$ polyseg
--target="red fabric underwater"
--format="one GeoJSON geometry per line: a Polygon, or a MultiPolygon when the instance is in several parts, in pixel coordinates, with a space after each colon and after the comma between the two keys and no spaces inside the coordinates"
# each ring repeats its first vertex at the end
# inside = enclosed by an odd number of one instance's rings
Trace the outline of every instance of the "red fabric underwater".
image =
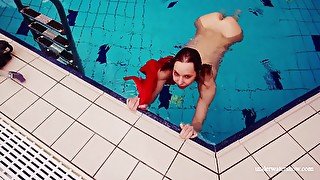
{"type": "Polygon", "coordinates": [[[144,79],[140,77],[134,76],[129,76],[122,78],[125,80],[132,80],[135,82],[139,95],[140,101],[139,105],[147,104],[149,105],[152,101],[152,94],[155,90],[157,85],[158,78],[157,74],[159,69],[167,62],[173,58],[173,56],[166,56],[168,57],[161,58],[157,61],[153,59],[148,60],[145,65],[140,68],[140,71],[146,75],[146,78],[144,79]]]}

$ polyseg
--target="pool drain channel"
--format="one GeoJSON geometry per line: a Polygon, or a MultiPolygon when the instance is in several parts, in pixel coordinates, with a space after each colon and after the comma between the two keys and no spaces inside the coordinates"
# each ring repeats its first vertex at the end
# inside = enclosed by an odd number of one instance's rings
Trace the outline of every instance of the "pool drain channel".
{"type": "Polygon", "coordinates": [[[4,121],[0,121],[0,180],[15,179],[27,180],[31,179],[35,180],[42,179],[61,180],[59,179],[75,180],[84,179],[75,173],[70,169],[65,166],[60,162],[33,142],[24,136],[4,121]]]}

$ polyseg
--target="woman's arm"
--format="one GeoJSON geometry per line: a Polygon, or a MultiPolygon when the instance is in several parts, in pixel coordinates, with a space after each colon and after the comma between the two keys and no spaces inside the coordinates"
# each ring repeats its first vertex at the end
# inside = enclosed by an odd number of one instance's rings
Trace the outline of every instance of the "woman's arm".
{"type": "Polygon", "coordinates": [[[205,84],[199,84],[199,98],[197,104],[196,109],[191,125],[181,125],[179,126],[183,129],[180,133],[180,137],[184,139],[187,139],[196,137],[198,132],[201,131],[203,122],[206,117],[208,109],[210,105],[213,100],[216,93],[216,85],[213,79],[213,77],[210,81],[205,84]]]}
{"type": "Polygon", "coordinates": [[[208,109],[210,105],[213,100],[216,93],[216,86],[215,82],[211,82],[213,83],[208,86],[202,84],[199,88],[199,93],[200,93],[196,108],[196,111],[193,118],[192,123],[191,125],[193,126],[195,131],[199,132],[201,130],[203,122],[206,117],[208,109]]]}

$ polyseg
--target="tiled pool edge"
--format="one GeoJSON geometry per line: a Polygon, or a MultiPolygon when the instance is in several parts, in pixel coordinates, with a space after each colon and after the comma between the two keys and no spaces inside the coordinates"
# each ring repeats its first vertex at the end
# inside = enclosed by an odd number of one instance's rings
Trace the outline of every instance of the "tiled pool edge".
{"type": "MultiPolygon", "coordinates": [[[[225,147],[249,134],[260,127],[297,105],[301,102],[320,92],[320,85],[314,89],[299,97],[287,104],[280,108],[270,115],[257,121],[252,127],[244,129],[231,136],[219,143],[215,145],[209,144],[202,140],[198,138],[192,139],[192,140],[205,147],[213,151],[213,152],[217,152],[225,147]]],[[[81,74],[72,68],[62,64],[53,59],[49,57],[44,53],[29,44],[9,33],[5,31],[0,28],[0,33],[8,37],[27,48],[32,51],[36,53],[58,66],[78,77],[88,83],[99,89],[122,102],[125,103],[126,99],[122,96],[118,94],[110,89],[87,77],[81,74]]],[[[149,111],[138,110],[142,113],[146,115],[169,128],[179,133],[181,129],[179,127],[149,111]]]]}

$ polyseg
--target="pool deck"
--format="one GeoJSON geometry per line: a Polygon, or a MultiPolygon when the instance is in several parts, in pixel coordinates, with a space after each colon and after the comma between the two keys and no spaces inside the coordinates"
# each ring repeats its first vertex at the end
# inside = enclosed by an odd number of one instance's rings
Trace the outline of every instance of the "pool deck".
{"type": "Polygon", "coordinates": [[[266,179],[318,179],[320,175],[320,135],[319,131],[320,123],[320,93],[303,102],[261,127],[257,130],[216,153],[190,140],[185,141],[179,138],[179,134],[140,112],[130,112],[124,103],[47,60],[4,35],[0,34],[0,39],[7,39],[14,47],[13,58],[3,69],[21,72],[27,80],[23,84],[0,76],[0,121],[5,121],[80,175],[87,179],[113,179],[165,180],[169,179],[178,180],[199,179],[203,180],[266,179]],[[296,170],[279,171],[276,167],[292,167],[296,170]]]}

